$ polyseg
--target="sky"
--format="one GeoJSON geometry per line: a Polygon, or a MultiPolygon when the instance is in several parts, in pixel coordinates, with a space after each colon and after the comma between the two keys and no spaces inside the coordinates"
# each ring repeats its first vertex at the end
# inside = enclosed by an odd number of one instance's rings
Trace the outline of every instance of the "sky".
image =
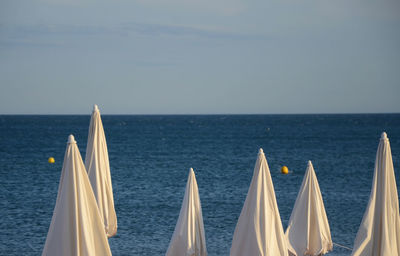
{"type": "Polygon", "coordinates": [[[400,113],[400,1],[396,0],[245,0],[35,0],[0,0],[0,114],[91,114],[93,104],[98,104],[103,114],[288,114],[311,113],[400,113]]]}

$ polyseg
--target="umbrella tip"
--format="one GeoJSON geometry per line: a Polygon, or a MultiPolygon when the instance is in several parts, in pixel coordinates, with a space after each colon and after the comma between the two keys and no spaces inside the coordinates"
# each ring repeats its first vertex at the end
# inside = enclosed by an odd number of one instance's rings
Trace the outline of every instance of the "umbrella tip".
{"type": "Polygon", "coordinates": [[[68,144],[75,143],[76,143],[76,142],[73,135],[71,135],[73,134],[69,135],[68,140],[68,144]]]}
{"type": "Polygon", "coordinates": [[[94,104],[93,108],[93,112],[99,111],[98,105],[94,104]]]}
{"type": "Polygon", "coordinates": [[[262,148],[259,149],[259,154],[263,154],[264,153],[262,148]]]}
{"type": "Polygon", "coordinates": [[[381,137],[381,139],[387,139],[387,135],[386,132],[382,132],[381,137]]]}
{"type": "Polygon", "coordinates": [[[312,166],[312,164],[311,160],[308,160],[308,166],[312,166]]]}

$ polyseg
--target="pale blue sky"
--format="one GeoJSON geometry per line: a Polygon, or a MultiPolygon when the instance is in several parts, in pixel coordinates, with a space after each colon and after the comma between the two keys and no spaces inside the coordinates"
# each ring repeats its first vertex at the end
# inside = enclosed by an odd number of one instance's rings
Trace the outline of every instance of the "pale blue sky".
{"type": "Polygon", "coordinates": [[[318,0],[314,1],[274,0],[128,0],[35,0],[0,0],[0,114],[90,114],[93,104],[98,104],[103,114],[204,114],[227,113],[357,113],[400,112],[400,0],[318,0]]]}

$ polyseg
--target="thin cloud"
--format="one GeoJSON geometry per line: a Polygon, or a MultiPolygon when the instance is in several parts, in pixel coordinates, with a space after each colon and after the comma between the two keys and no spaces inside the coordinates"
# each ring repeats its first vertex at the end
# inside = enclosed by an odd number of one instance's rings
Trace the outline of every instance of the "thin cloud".
{"type": "MultiPolygon", "coordinates": [[[[5,45],[9,45],[13,42],[20,45],[32,43],[33,44],[40,44],[40,41],[44,41],[43,37],[55,39],[62,36],[75,36],[80,37],[110,35],[114,35],[126,36],[133,35],[155,37],[165,36],[176,37],[195,37],[211,39],[246,40],[262,40],[268,37],[264,35],[235,33],[222,30],[201,28],[186,26],[137,23],[131,23],[114,26],[100,26],[78,25],[28,25],[0,26],[0,44],[5,45]]],[[[48,45],[48,42],[42,42],[48,45]]]]}
{"type": "Polygon", "coordinates": [[[250,34],[246,34],[238,33],[215,29],[200,28],[188,26],[172,25],[151,24],[137,23],[132,23],[130,24],[126,24],[120,27],[125,31],[133,32],[141,35],[158,36],[166,35],[171,36],[181,36],[179,37],[188,36],[195,36],[205,38],[223,39],[242,40],[249,39],[247,40],[262,39],[266,39],[266,36],[262,35],[250,34]]]}

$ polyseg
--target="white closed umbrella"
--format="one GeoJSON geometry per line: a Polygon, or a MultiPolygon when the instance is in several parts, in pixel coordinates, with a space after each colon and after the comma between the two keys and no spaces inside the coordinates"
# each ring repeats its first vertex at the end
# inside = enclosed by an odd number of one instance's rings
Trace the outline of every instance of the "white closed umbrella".
{"type": "Polygon", "coordinates": [[[91,118],[88,137],[85,160],[85,164],[97,203],[107,236],[111,237],[115,235],[117,231],[117,218],[114,206],[113,192],[110,171],[108,152],[106,140],[99,110],[95,104],[91,118]]]}
{"type": "Polygon", "coordinates": [[[197,183],[193,169],[191,167],[189,174],[184,197],[178,220],[166,254],[166,256],[206,256],[207,254],[204,226],[203,223],[202,212],[197,183]]]}
{"type": "Polygon", "coordinates": [[[244,205],[241,212],[234,234],[230,254],[232,256],[287,256],[288,252],[287,243],[284,234],[280,216],[277,204],[273,185],[268,164],[262,149],[260,149],[254,171],[253,176],[244,205]]]}
{"type": "Polygon", "coordinates": [[[41,256],[109,256],[111,253],[101,217],[100,216],[93,192],[78,148],[74,137],[70,135],[68,141],[59,186],[56,203],[43,251],[41,256]]]}
{"type": "Polygon", "coordinates": [[[373,179],[371,192],[368,205],[365,212],[355,240],[352,255],[355,256],[389,256],[400,255],[400,223],[398,195],[395,178],[391,150],[389,140],[385,132],[383,132],[381,137],[376,156],[374,175],[373,179]]]}
{"type": "Polygon", "coordinates": [[[307,169],[293,209],[285,235],[287,237],[288,241],[289,252],[294,255],[302,256],[305,255],[314,256],[323,255],[332,250],[333,246],[329,225],[321,193],[316,175],[311,161],[309,161],[307,169]]]}

